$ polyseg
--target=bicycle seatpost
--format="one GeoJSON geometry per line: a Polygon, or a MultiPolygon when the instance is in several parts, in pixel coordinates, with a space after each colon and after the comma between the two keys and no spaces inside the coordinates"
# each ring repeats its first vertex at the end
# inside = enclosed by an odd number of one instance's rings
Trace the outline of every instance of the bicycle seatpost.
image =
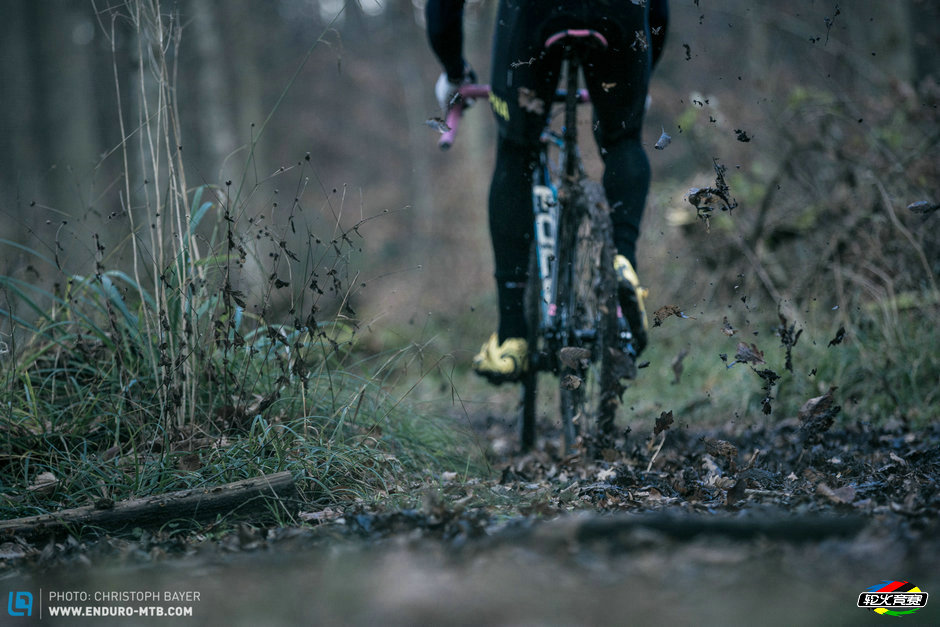
{"type": "MultiPolygon", "coordinates": [[[[576,109],[581,55],[581,49],[605,49],[609,46],[606,38],[599,32],[589,29],[567,29],[551,35],[544,43],[546,49],[560,45],[564,46],[564,56],[567,63],[567,71],[565,125],[563,134],[563,138],[566,148],[566,154],[571,155],[576,150],[577,136],[576,122],[578,117],[576,109]]],[[[565,175],[573,179],[577,174],[578,166],[575,159],[568,158],[565,163],[565,175]]]]}

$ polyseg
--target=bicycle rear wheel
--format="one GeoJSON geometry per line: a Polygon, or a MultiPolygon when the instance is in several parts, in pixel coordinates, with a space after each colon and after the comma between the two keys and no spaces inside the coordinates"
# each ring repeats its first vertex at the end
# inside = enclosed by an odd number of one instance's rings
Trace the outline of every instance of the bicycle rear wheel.
{"type": "Polygon", "coordinates": [[[568,186],[568,198],[561,199],[563,204],[558,244],[559,281],[557,301],[561,318],[558,355],[560,370],[560,406],[566,451],[574,450],[579,430],[585,431],[588,424],[596,424],[596,440],[600,446],[613,435],[615,414],[624,388],[620,381],[625,369],[624,359],[630,359],[620,351],[611,221],[602,189],[596,182],[585,179],[568,186]]]}

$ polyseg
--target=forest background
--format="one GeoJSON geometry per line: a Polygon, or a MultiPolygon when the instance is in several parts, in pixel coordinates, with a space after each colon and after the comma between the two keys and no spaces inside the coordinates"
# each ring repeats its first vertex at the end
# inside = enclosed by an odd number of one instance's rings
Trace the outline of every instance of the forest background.
{"type": "MultiPolygon", "coordinates": [[[[196,247],[237,221],[256,248],[226,269],[226,288],[263,320],[290,323],[297,311],[277,267],[277,249],[301,253],[343,234],[342,283],[317,306],[348,321],[364,354],[417,346],[422,363],[445,364],[448,383],[463,386],[460,412],[505,412],[512,399],[461,377],[470,356],[496,323],[485,207],[493,156],[495,126],[485,104],[469,110],[456,147],[443,155],[426,120],[439,115],[432,88],[440,70],[425,41],[422,1],[279,0],[270,2],[181,0],[161,5],[163,28],[174,36],[156,56],[132,16],[141,3],[25,1],[4,3],[0,78],[0,235],[7,241],[0,265],[8,286],[28,284],[59,295],[75,277],[129,270],[138,254],[157,256],[147,233],[161,217],[160,199],[177,204],[196,247]],[[158,164],[147,147],[147,128],[169,132],[158,164]]],[[[656,327],[639,395],[628,398],[629,419],[651,420],[672,407],[685,419],[731,420],[765,415],[767,392],[746,368],[726,369],[741,341],[783,364],[780,328],[803,329],[794,376],[771,393],[785,402],[780,414],[792,417],[805,399],[838,387],[844,414],[864,421],[936,419],[938,359],[935,327],[940,256],[936,227],[939,75],[935,51],[940,18],[935,4],[925,1],[832,3],[809,0],[787,3],[674,1],[666,52],[654,76],[644,138],[653,166],[653,182],[640,244],[640,274],[652,290],[650,310],[674,305],[690,318],[656,327]],[[688,201],[689,189],[713,184],[716,162],[724,166],[737,209],[703,224],[688,201]],[[663,131],[673,138],[663,151],[652,147],[663,131]]],[[[466,55],[481,77],[487,77],[495,1],[466,2],[466,55]]],[[[4,290],[4,349],[25,345],[14,336],[47,301],[19,302],[4,290]]],[[[230,408],[223,398],[200,412],[256,412],[244,395],[230,408]]],[[[448,386],[426,394],[453,401],[448,386]]],[[[589,147],[589,169],[596,177],[600,164],[589,147]]],[[[169,239],[182,229],[163,223],[169,239]]],[[[413,385],[414,370],[398,381],[413,385]]],[[[235,325],[223,315],[212,324],[235,325]]],[[[6,390],[19,399],[18,382],[6,390]]]]}

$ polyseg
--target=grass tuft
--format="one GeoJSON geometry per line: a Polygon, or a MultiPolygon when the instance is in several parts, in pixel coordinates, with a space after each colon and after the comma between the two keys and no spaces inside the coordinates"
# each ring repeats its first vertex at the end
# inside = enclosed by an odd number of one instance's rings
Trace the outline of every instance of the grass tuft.
{"type": "MultiPolygon", "coordinates": [[[[412,359],[409,349],[367,358],[357,346],[361,328],[352,307],[362,283],[353,267],[362,247],[364,218],[349,224],[330,197],[319,198],[307,190],[307,180],[317,177],[308,158],[260,180],[250,157],[240,184],[187,186],[173,77],[180,32],[178,16],[163,12],[157,0],[111,9],[113,19],[130,22],[140,44],[140,109],[141,128],[122,139],[125,185],[114,202],[122,207],[128,230],[114,236],[92,233],[88,265],[79,272],[66,270],[57,253],[53,258],[18,242],[0,241],[52,277],[47,283],[32,283],[15,276],[0,276],[0,317],[4,322],[0,359],[0,517],[9,518],[193,487],[218,484],[285,470],[293,472],[311,506],[373,498],[396,490],[402,475],[460,469],[479,462],[468,437],[441,418],[412,412],[407,397],[389,391],[383,382],[399,361],[412,359]],[[298,191],[292,203],[265,216],[257,201],[277,193],[276,185],[285,183],[298,191]],[[334,218],[326,223],[311,206],[328,205],[334,218]],[[305,234],[305,248],[287,244],[288,235],[305,234]]],[[[133,115],[118,103],[121,122],[133,115]]]]}

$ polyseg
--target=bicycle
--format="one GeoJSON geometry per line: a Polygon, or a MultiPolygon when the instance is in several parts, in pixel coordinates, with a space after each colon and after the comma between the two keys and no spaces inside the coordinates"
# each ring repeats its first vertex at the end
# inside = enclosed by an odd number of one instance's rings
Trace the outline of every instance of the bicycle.
{"type": "MultiPolygon", "coordinates": [[[[615,415],[625,388],[623,380],[636,378],[634,338],[617,301],[617,285],[613,264],[614,250],[610,217],[602,186],[585,175],[577,143],[577,106],[591,102],[587,91],[578,88],[581,54],[590,46],[608,46],[602,34],[588,29],[570,29],[553,34],[545,43],[545,48],[563,46],[565,88],[556,90],[554,103],[564,103],[564,123],[560,133],[551,128],[551,119],[542,134],[538,168],[533,176],[534,239],[530,259],[525,305],[529,331],[530,362],[522,380],[520,440],[523,451],[533,448],[535,437],[538,372],[549,372],[559,377],[560,412],[565,453],[575,450],[579,428],[593,414],[597,428],[596,446],[600,449],[613,436],[615,415]],[[558,158],[553,163],[549,150],[557,150],[558,158]]],[[[452,146],[467,99],[486,98],[491,94],[487,85],[464,85],[448,111],[439,145],[443,150],[452,146]]]]}

